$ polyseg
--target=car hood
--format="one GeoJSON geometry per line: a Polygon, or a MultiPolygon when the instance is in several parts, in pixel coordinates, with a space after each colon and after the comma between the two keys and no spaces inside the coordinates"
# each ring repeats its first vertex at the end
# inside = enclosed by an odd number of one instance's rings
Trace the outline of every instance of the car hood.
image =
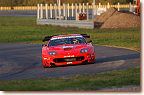
{"type": "Polygon", "coordinates": [[[60,55],[73,54],[80,53],[80,50],[83,49],[87,49],[87,44],[81,44],[77,45],[70,45],[56,46],[50,47],[46,50],[51,51],[53,51],[60,55]]]}

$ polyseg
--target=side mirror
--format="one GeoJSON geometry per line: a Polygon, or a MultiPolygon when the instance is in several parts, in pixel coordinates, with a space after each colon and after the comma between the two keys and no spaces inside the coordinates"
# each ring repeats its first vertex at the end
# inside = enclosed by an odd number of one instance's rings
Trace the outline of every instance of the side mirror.
{"type": "Polygon", "coordinates": [[[90,43],[93,41],[91,40],[89,41],[87,42],[90,43]]]}
{"type": "Polygon", "coordinates": [[[42,44],[42,46],[47,46],[47,44],[42,44]]]}

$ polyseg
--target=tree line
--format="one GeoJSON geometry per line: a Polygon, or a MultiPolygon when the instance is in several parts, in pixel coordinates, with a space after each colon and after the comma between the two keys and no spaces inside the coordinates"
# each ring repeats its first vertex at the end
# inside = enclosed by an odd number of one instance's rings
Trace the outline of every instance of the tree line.
{"type": "MultiPolygon", "coordinates": [[[[47,3],[48,4],[53,3],[51,4],[57,3],[57,0],[0,0],[0,6],[35,6],[39,3],[40,5],[40,3],[44,4],[47,3]]],[[[132,2],[132,0],[95,0],[95,3],[98,4],[99,3],[103,4],[107,4],[109,2],[111,4],[117,4],[119,2],[121,4],[129,4],[127,3],[132,2]]],[[[61,0],[61,4],[64,3],[71,3],[69,4],[74,3],[88,3],[92,4],[93,0],[61,0]]]]}

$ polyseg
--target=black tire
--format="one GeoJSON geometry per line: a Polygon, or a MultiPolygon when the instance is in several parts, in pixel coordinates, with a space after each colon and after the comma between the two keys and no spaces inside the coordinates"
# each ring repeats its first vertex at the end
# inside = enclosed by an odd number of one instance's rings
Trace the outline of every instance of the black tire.
{"type": "Polygon", "coordinates": [[[92,64],[95,64],[95,62],[92,62],[92,64]]]}
{"type": "Polygon", "coordinates": [[[44,68],[51,68],[53,66],[47,66],[43,65],[44,68]]]}
{"type": "MultiPolygon", "coordinates": [[[[44,68],[51,68],[53,66],[49,66],[43,65],[43,67],[44,68]]],[[[43,63],[43,61],[42,59],[42,65],[43,63]]]]}

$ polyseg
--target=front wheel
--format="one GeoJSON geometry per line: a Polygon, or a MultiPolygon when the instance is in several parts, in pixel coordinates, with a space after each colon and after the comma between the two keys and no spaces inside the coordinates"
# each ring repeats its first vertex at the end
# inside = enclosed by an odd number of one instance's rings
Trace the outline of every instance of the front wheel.
{"type": "Polygon", "coordinates": [[[52,66],[49,66],[43,65],[44,68],[52,68],[52,66]]]}
{"type": "Polygon", "coordinates": [[[43,68],[51,68],[53,66],[49,65],[51,66],[47,66],[44,62],[43,60],[42,64],[43,62],[43,68]]]}

